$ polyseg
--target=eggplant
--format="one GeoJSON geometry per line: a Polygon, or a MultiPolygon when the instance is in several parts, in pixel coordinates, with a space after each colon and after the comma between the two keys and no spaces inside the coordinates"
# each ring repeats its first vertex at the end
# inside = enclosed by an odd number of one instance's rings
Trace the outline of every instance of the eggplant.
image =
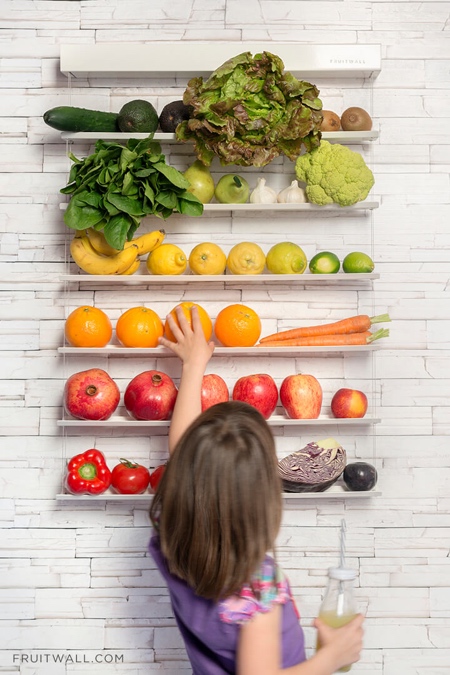
{"type": "Polygon", "coordinates": [[[330,438],[310,443],[301,449],[280,460],[278,464],[278,472],[281,478],[284,491],[291,492],[321,492],[326,490],[338,480],[344,470],[346,463],[346,451],[335,439],[330,438]]]}
{"type": "Polygon", "coordinates": [[[372,489],[376,485],[378,476],[374,466],[365,462],[354,462],[346,465],[343,474],[343,480],[348,489],[352,491],[367,491],[372,489]]]}

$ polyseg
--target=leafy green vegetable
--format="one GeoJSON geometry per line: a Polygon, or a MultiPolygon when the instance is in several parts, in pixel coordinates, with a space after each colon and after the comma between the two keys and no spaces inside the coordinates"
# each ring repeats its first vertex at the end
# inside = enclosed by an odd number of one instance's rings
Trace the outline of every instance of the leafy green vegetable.
{"type": "Polygon", "coordinates": [[[279,57],[266,52],[252,56],[250,52],[245,52],[223,63],[204,83],[201,77],[191,78],[184,93],[183,103],[193,107],[192,116],[178,125],[176,131],[177,138],[182,141],[194,140],[197,157],[209,167],[214,156],[219,156],[222,165],[264,166],[282,153],[294,161],[304,145],[308,152],[319,145],[321,137],[322,105],[317,87],[307,82],[297,80],[290,72],[284,72],[284,64],[279,57]]]}
{"type": "Polygon", "coordinates": [[[176,169],[166,164],[159,144],[150,138],[139,141],[131,138],[126,145],[99,140],[96,144],[94,153],[80,161],[71,152],[69,156],[73,163],[69,176],[69,183],[59,192],[72,195],[64,215],[65,224],[72,229],[81,230],[93,227],[98,230],[103,230],[106,239],[111,246],[121,250],[127,240],[131,240],[143,217],[152,215],[165,219],[175,212],[190,216],[202,216],[203,204],[188,189],[191,183],[176,169]]]}

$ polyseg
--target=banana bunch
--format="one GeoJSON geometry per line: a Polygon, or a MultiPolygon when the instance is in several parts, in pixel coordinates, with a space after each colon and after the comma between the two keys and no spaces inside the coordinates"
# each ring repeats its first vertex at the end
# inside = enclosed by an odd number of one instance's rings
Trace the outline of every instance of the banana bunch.
{"type": "Polygon", "coordinates": [[[73,259],[80,269],[89,274],[102,275],[132,275],[139,269],[140,263],[139,256],[151,252],[161,244],[165,237],[165,230],[158,230],[136,237],[132,241],[126,242],[123,250],[115,249],[108,244],[102,232],[91,229],[84,231],[77,231],[70,245],[70,251],[73,259]]]}

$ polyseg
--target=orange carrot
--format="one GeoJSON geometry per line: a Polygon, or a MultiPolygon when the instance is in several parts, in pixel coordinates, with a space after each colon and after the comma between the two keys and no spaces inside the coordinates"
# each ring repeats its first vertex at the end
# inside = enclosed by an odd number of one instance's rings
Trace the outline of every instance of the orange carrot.
{"type": "Polygon", "coordinates": [[[364,332],[368,330],[372,324],[391,321],[388,313],[373,317],[366,315],[358,315],[335,322],[327,324],[296,328],[280,332],[264,337],[260,341],[261,343],[290,340],[293,339],[327,335],[344,335],[364,332]]]}
{"type": "Polygon", "coordinates": [[[344,335],[339,334],[325,335],[321,336],[301,337],[294,339],[279,341],[269,341],[261,342],[256,346],[261,347],[276,347],[309,346],[336,346],[367,345],[374,341],[389,335],[389,329],[380,329],[374,333],[367,331],[356,333],[352,333],[344,335]]]}

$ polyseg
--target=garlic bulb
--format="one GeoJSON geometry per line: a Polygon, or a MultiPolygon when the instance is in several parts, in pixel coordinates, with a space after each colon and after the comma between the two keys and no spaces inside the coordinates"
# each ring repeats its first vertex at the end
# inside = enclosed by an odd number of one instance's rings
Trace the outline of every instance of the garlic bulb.
{"type": "Polygon", "coordinates": [[[268,204],[277,202],[277,193],[273,189],[266,185],[266,178],[258,178],[257,184],[250,196],[250,203],[257,203],[268,204]]]}
{"type": "Polygon", "coordinates": [[[305,190],[299,187],[297,179],[291,182],[291,185],[285,188],[278,193],[277,200],[280,203],[306,203],[307,201],[306,197],[305,190]]]}

